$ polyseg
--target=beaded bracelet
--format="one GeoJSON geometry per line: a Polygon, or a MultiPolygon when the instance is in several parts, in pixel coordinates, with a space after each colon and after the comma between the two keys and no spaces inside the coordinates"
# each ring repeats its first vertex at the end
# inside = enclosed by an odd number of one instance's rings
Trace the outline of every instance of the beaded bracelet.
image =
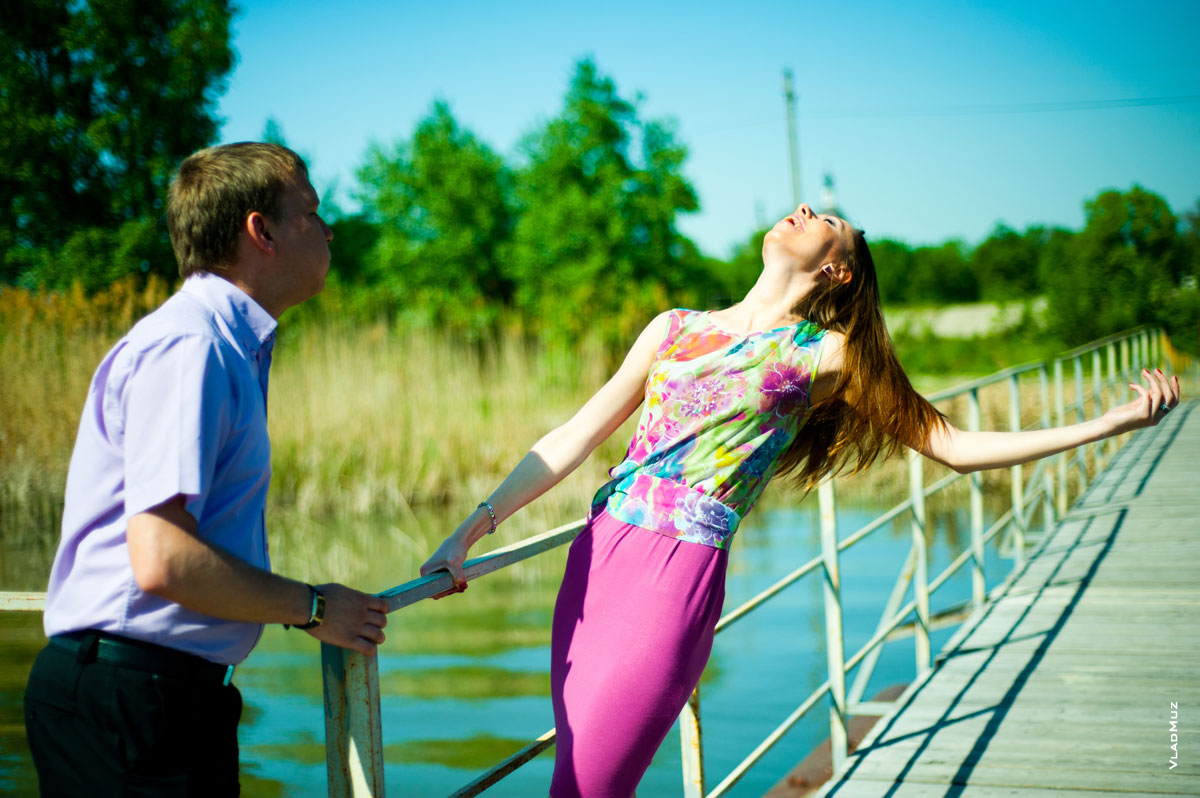
{"type": "Polygon", "coordinates": [[[486,534],[492,534],[497,530],[498,522],[495,513],[489,502],[485,500],[478,505],[477,508],[485,508],[490,516],[491,522],[491,527],[486,534]]]}

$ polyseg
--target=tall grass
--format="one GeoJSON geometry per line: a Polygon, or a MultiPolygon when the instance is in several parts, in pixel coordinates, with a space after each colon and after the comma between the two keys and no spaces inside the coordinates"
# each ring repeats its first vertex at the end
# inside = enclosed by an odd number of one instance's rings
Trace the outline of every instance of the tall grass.
{"type": "Polygon", "coordinates": [[[60,294],[37,294],[9,288],[0,289],[0,556],[0,589],[41,588],[58,536],[66,469],[91,375],[105,352],[135,320],[167,298],[169,289],[161,280],[151,279],[139,288],[131,281],[120,281],[102,293],[88,298],[80,288],[60,294]]]}
{"type": "MultiPolygon", "coordinates": [[[[380,535],[380,519],[391,541],[374,541],[394,553],[408,551],[397,565],[416,567],[442,538],[489,493],[543,433],[566,420],[607,378],[601,353],[581,350],[532,348],[513,335],[482,350],[426,330],[392,330],[383,325],[348,327],[324,325],[298,330],[280,340],[272,368],[269,424],[273,450],[273,473],[269,512],[275,526],[289,531],[288,565],[305,571],[310,560],[328,563],[329,530],[334,527],[354,535],[380,535]]],[[[511,541],[583,516],[593,493],[606,478],[605,469],[621,461],[633,419],[563,483],[501,527],[496,544],[511,541]]],[[[336,570],[354,568],[348,553],[336,570]]]]}
{"type": "MultiPolygon", "coordinates": [[[[362,575],[358,552],[371,542],[351,539],[377,533],[381,525],[418,560],[486,495],[542,434],[568,418],[607,378],[605,360],[598,347],[533,347],[514,332],[486,346],[470,345],[425,329],[394,329],[384,325],[343,325],[329,319],[290,326],[284,317],[272,367],[269,407],[273,476],[268,509],[269,527],[284,538],[275,564],[340,576],[362,575]]],[[[103,355],[135,320],[168,297],[168,286],[152,280],[143,290],[123,281],[91,299],[78,292],[62,295],[0,289],[0,581],[0,589],[42,586],[58,535],[67,466],[91,376],[103,355]]],[[[498,543],[580,517],[608,467],[621,460],[633,419],[564,483],[503,527],[498,543]]]]}

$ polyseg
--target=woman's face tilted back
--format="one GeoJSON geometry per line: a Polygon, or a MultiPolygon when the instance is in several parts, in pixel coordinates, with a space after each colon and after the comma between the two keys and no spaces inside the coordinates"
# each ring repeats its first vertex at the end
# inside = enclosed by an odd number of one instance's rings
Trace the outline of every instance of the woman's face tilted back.
{"type": "Polygon", "coordinates": [[[768,267],[817,273],[827,264],[843,268],[847,263],[847,241],[852,229],[848,223],[838,217],[826,214],[817,214],[806,204],[801,204],[794,213],[777,222],[765,235],[763,245],[763,261],[768,267]]]}

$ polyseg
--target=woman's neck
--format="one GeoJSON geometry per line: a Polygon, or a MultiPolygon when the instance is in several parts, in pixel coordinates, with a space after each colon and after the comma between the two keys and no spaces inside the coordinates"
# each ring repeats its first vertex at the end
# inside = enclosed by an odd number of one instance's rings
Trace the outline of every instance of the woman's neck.
{"type": "Polygon", "coordinates": [[[811,274],[775,270],[766,265],[756,282],[741,302],[718,312],[720,321],[723,326],[743,332],[753,332],[777,328],[800,321],[791,311],[816,285],[811,274]]]}

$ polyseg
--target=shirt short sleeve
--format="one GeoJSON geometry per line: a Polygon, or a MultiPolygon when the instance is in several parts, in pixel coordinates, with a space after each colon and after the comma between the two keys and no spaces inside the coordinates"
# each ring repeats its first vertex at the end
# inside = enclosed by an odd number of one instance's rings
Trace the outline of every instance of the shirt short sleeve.
{"type": "Polygon", "coordinates": [[[234,397],[218,341],[197,335],[163,340],[140,352],[125,390],[124,406],[125,509],[127,518],[163,503],[178,495],[185,495],[189,512],[199,520],[214,475],[219,453],[232,425],[234,397]]]}

